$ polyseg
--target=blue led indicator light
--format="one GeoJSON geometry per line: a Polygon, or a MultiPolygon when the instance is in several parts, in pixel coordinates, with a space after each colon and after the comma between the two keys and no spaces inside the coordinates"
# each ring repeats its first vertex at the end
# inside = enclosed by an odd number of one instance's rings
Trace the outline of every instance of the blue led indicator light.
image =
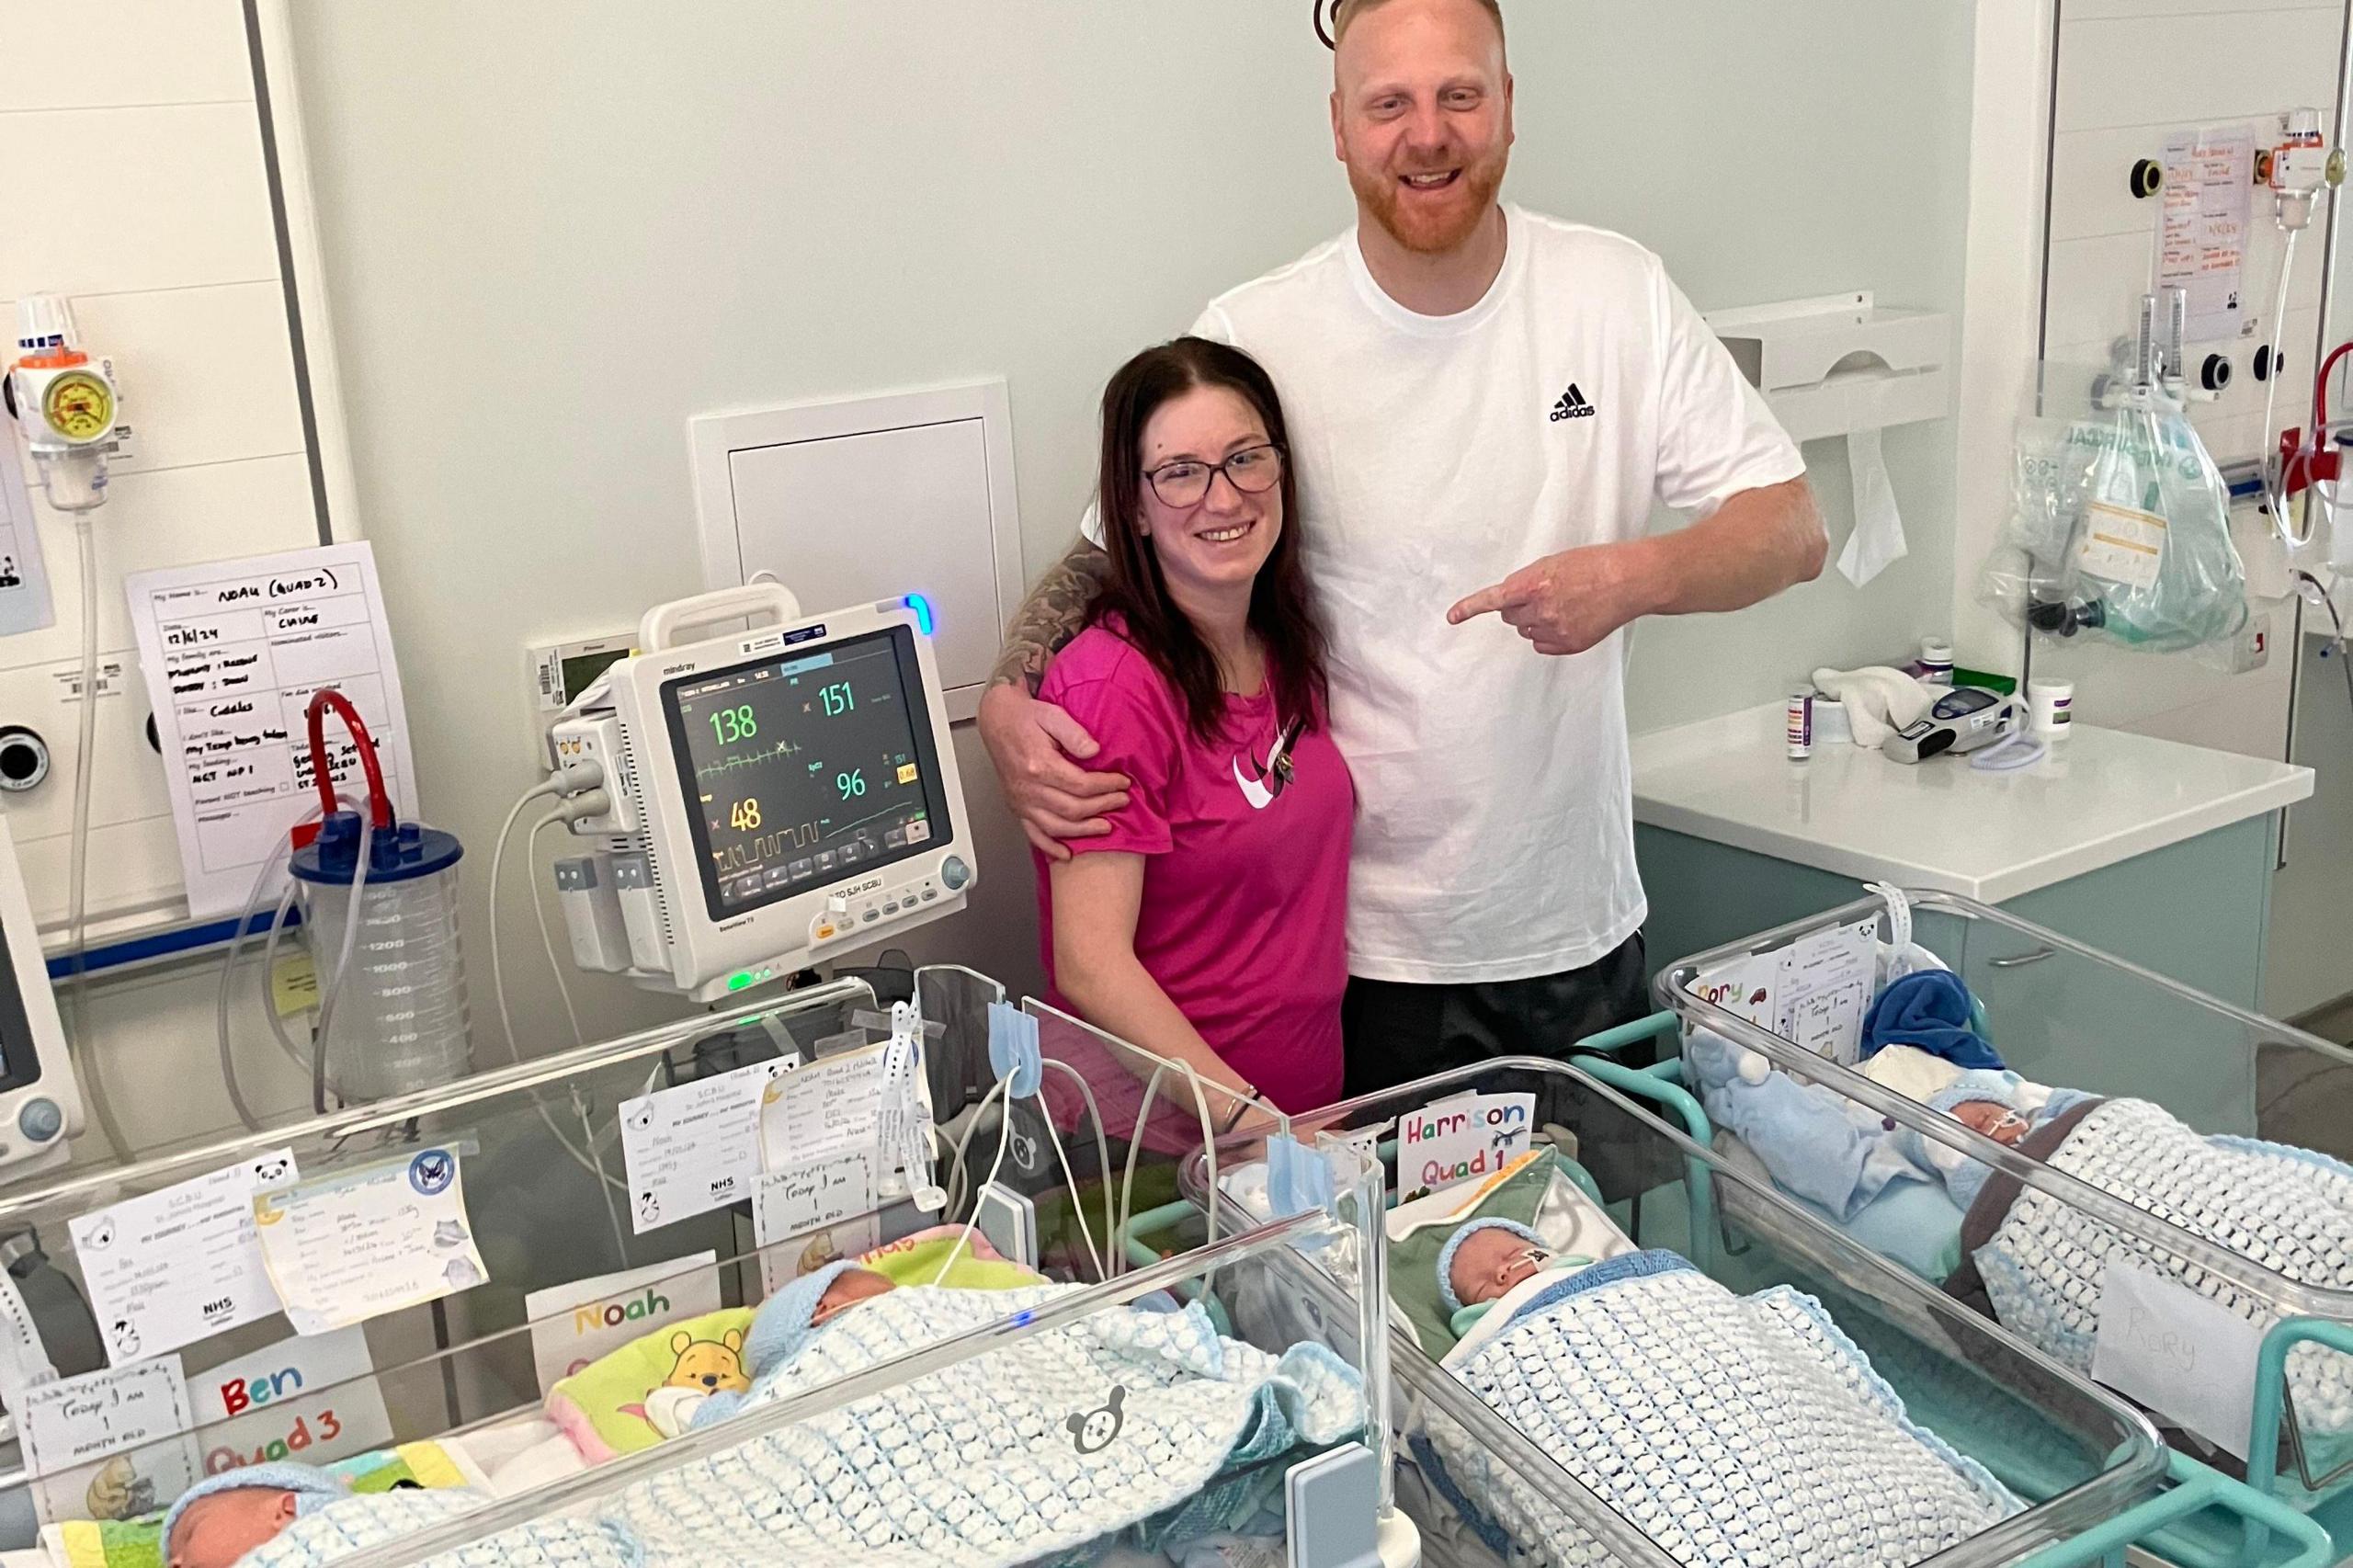
{"type": "Polygon", "coordinates": [[[910,594],[904,598],[904,605],[915,612],[918,630],[927,637],[933,634],[935,621],[932,608],[927,597],[919,594],[910,594]]]}

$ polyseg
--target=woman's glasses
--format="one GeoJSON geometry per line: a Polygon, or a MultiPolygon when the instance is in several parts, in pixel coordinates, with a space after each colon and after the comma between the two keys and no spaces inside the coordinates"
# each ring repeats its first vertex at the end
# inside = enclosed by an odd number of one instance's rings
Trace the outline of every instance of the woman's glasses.
{"type": "Polygon", "coordinates": [[[1144,476],[1162,504],[1176,508],[1189,508],[1204,502],[1217,475],[1222,473],[1236,491],[1243,494],[1263,494],[1279,484],[1284,469],[1280,448],[1267,444],[1242,449],[1215,465],[1189,460],[1176,461],[1147,472],[1144,476]]]}

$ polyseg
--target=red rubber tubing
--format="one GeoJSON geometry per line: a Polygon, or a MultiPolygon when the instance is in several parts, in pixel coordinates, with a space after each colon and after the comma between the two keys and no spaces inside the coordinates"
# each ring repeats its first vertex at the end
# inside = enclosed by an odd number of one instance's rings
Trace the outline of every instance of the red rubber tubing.
{"type": "Polygon", "coordinates": [[[2326,390],[2330,377],[2339,362],[2353,352],[2353,340],[2334,348],[2324,362],[2314,388],[2313,426],[2316,439],[2326,424],[2326,390]]]}
{"type": "Polygon", "coordinates": [[[390,831],[393,825],[392,814],[372,737],[353,705],[336,689],[330,687],[316,691],[307,706],[308,742],[314,777],[322,797],[324,812],[331,814],[338,808],[325,756],[324,718],[331,709],[355,741],[369,787],[370,814],[374,832],[390,831]]]}

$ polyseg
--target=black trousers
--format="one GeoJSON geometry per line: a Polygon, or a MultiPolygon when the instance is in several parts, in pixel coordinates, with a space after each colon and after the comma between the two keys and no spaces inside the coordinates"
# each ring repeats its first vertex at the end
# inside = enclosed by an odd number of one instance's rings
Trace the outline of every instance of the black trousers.
{"type": "MultiPolygon", "coordinates": [[[[1425,984],[1351,978],[1343,1005],[1346,1095],[1351,1098],[1400,1086],[1437,1074],[1503,1057],[1568,1058],[1580,1040],[1648,1016],[1654,1009],[1645,983],[1646,948],[1639,934],[1597,962],[1579,970],[1505,982],[1425,984]]],[[[1540,1121],[1556,1120],[1577,1131],[1582,1160],[1611,1199],[1632,1196],[1677,1174],[1665,1141],[1634,1127],[1609,1104],[1565,1085],[1540,1111],[1540,1121]]],[[[1646,1066],[1657,1058],[1656,1041],[1645,1041],[1617,1056],[1629,1066],[1646,1066]]]]}

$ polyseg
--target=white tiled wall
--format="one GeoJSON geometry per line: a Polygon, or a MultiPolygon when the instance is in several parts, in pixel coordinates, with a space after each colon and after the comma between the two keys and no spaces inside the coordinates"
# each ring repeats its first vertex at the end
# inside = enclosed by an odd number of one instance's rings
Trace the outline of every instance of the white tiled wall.
{"type": "MultiPolygon", "coordinates": [[[[15,297],[29,290],[69,295],[86,347],[113,358],[139,444],[95,518],[102,659],[121,661],[129,676],[120,694],[100,699],[89,900],[96,919],[140,924],[176,916],[180,881],[159,762],[144,739],[146,703],[136,673],[120,584],[126,571],[316,543],[318,533],[243,10],[239,0],[113,0],[102,6],[63,6],[48,0],[0,0],[0,309],[13,335],[15,297]]],[[[77,666],[80,629],[71,525],[45,516],[41,540],[58,605],[54,628],[0,641],[0,723],[29,724],[49,739],[56,767],[39,791],[4,799],[38,910],[48,924],[64,910],[76,718],[57,673],[77,666]]]]}

